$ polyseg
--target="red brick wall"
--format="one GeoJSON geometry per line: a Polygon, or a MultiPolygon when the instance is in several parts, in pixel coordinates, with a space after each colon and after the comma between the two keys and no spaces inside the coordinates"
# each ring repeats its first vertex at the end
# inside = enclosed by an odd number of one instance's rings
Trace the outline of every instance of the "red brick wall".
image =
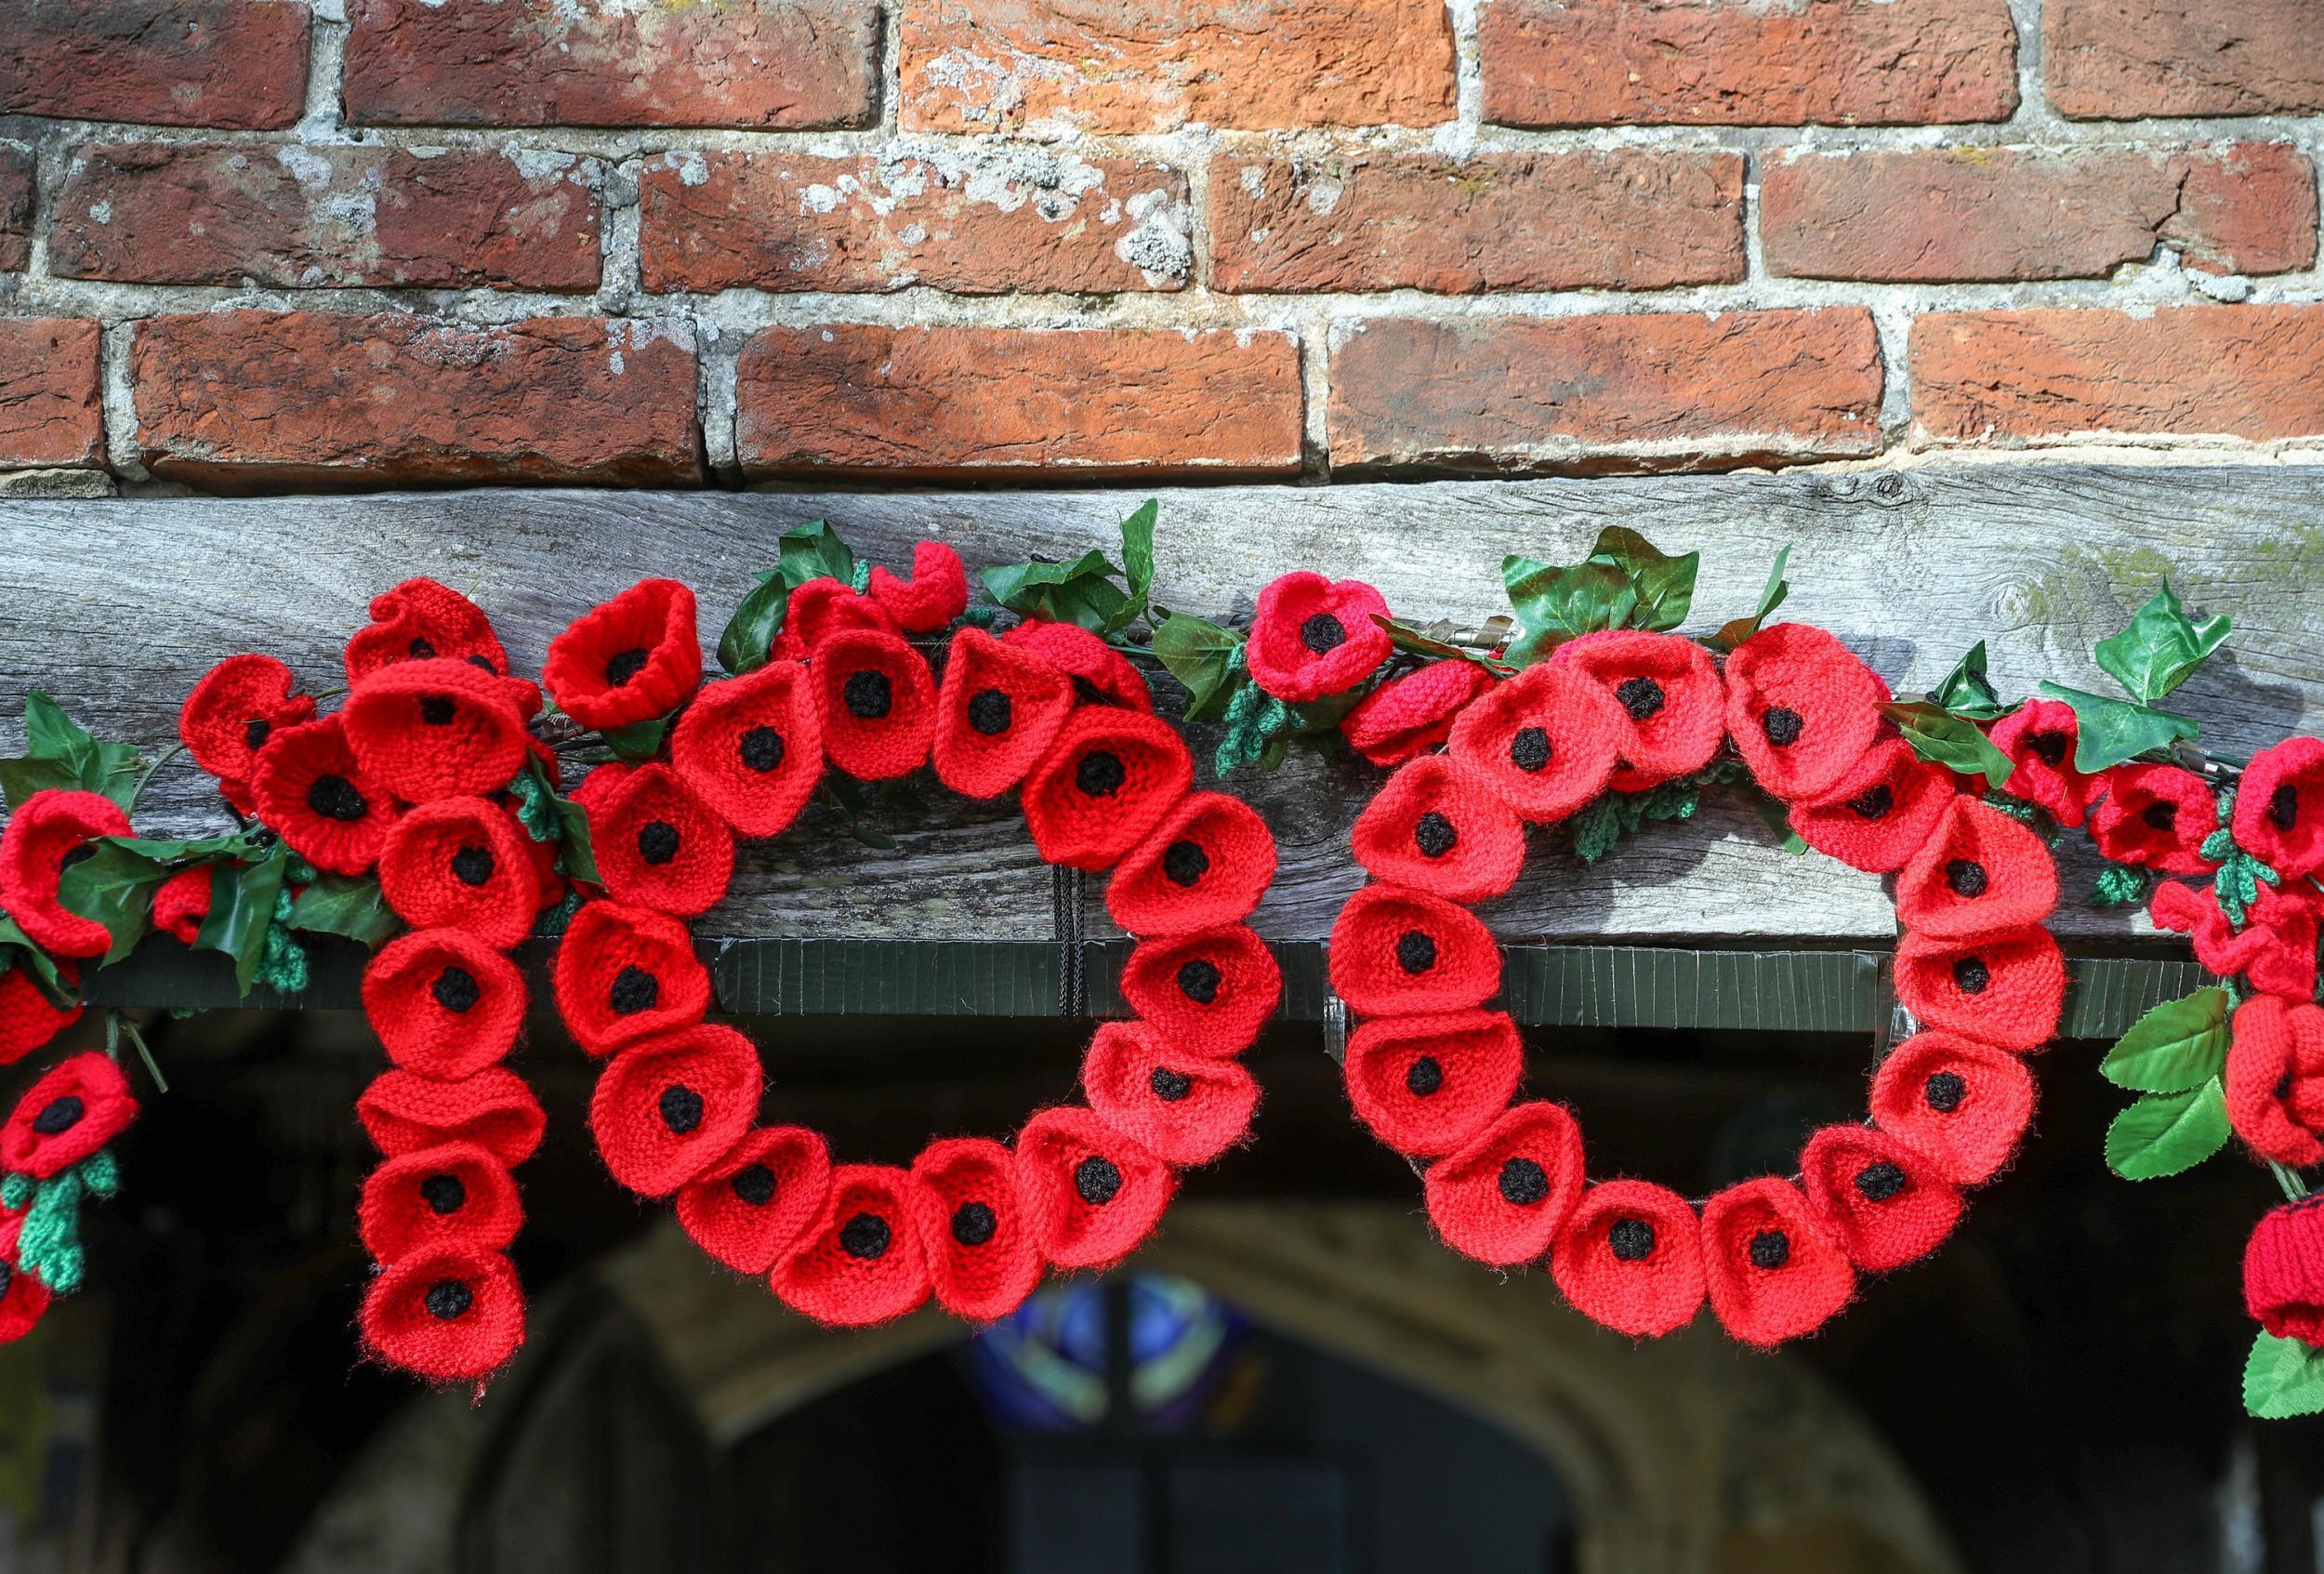
{"type": "Polygon", "coordinates": [[[227,491],[461,483],[727,485],[759,477],[1049,482],[1701,469],[1873,459],[1931,450],[2138,444],[2272,454],[2324,445],[2324,307],[2314,153],[2324,142],[2324,23],[2313,0],[12,0],[0,65],[0,469],[68,468],[227,491]]]}

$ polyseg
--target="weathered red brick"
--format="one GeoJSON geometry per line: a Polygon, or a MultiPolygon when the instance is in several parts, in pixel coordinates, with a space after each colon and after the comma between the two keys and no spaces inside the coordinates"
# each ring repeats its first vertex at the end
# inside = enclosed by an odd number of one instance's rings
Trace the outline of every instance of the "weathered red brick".
{"type": "Polygon", "coordinates": [[[1242,129],[1321,126],[1433,125],[1454,118],[1455,47],[1442,0],[904,0],[899,27],[902,120],[909,129],[986,132],[1052,123],[1100,133],[1162,132],[1193,121],[1242,129]]]}
{"type": "Polygon", "coordinates": [[[1715,469],[1867,454],[1880,446],[1881,355],[1872,319],[1863,309],[1824,310],[1529,318],[1485,317],[1442,322],[1388,319],[1354,324],[1335,345],[1330,363],[1329,443],[1335,470],[1387,468],[1599,472],[1630,470],[1715,469]]]}
{"type": "Polygon", "coordinates": [[[2307,113],[2324,111],[2324,33],[2314,0],[2045,0],[2042,66],[2050,99],[2065,115],[2086,118],[2307,113]]]}
{"type": "Polygon", "coordinates": [[[1895,124],[2002,120],[2016,108],[2016,38],[2005,0],[1802,0],[1792,5],[1742,5],[1722,0],[1488,0],[1479,17],[1479,41],[1486,119],[1518,126],[1895,124]]]}
{"type": "Polygon", "coordinates": [[[293,124],[302,109],[308,72],[309,11],[304,0],[9,0],[0,52],[0,112],[244,129],[276,128],[293,124]]]}
{"type": "Polygon", "coordinates": [[[143,461],[155,474],[223,490],[492,482],[576,483],[641,485],[694,483],[702,473],[694,349],[683,331],[647,322],[549,317],[483,328],[411,314],[347,315],[230,311],[150,319],[137,324],[131,364],[143,461]]]}
{"type": "Polygon", "coordinates": [[[1059,480],[1289,475],[1301,468],[1302,405],[1297,345],[1282,332],[1050,330],[838,324],[762,330],[746,346],[738,370],[736,440],[741,464],[754,474],[804,475],[863,472],[902,479],[985,479],[1047,470],[1059,480]]]}
{"type": "Polygon", "coordinates": [[[95,466],[103,464],[105,450],[99,391],[100,328],[97,323],[76,319],[0,318],[0,468],[95,466]]]}
{"type": "Polygon", "coordinates": [[[799,127],[868,125],[878,114],[878,0],[736,0],[640,7],[610,0],[350,0],[344,95],[348,119],[370,124],[799,127]]]}
{"type": "Polygon", "coordinates": [[[2181,252],[2189,266],[2213,272],[2268,273],[2309,267],[2316,258],[2317,192],[2314,170],[2304,152],[2289,143],[2238,143],[2165,153],[2127,149],[1962,148],[1939,151],[1812,155],[1773,162],[1763,167],[1761,218],[1769,270],[1796,276],[1913,282],[2005,280],[2103,276],[2121,264],[2146,261],[2159,242],[2181,252]]]}
{"type": "Polygon", "coordinates": [[[0,143],[0,272],[21,271],[28,267],[33,212],[35,183],[34,157],[31,149],[17,143],[0,143]]]}
{"type": "Polygon", "coordinates": [[[1736,281],[1745,276],[1741,157],[1733,153],[1623,152],[1480,154],[1464,160],[1417,154],[1353,152],[1327,157],[1220,155],[1210,167],[1212,284],[1227,291],[1363,291],[1409,287],[1446,292],[1657,287],[1736,281]]]}
{"type": "Polygon", "coordinates": [[[490,286],[588,291],[599,284],[601,260],[595,162],[557,155],[520,158],[497,151],[451,150],[425,157],[380,146],[137,144],[98,145],[79,151],[56,203],[48,253],[50,269],[59,275],[127,282],[230,284],[244,279],[287,286],[490,286]]]}
{"type": "Polygon", "coordinates": [[[2144,318],[2121,311],[2061,309],[1937,313],[1915,321],[1909,340],[1909,375],[1917,430],[1931,441],[2007,443],[2085,435],[2223,435],[2268,440],[2324,434],[2324,304],[2198,306],[2160,310],[2144,318]]]}
{"type": "Polygon", "coordinates": [[[1191,261],[1186,179],[1179,170],[1132,159],[1087,159],[1037,149],[887,157],[821,157],[789,153],[672,153],[648,163],[640,183],[642,283],[648,291],[712,291],[747,285],[785,290],[884,291],[917,284],[962,293],[1176,289],[1186,282],[1191,261]]]}

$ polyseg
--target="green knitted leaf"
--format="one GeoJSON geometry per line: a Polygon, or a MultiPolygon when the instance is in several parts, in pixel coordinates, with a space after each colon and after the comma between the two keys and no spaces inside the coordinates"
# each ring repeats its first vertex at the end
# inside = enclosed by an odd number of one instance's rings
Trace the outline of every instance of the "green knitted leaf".
{"type": "Polygon", "coordinates": [[[2108,862],[2094,882],[2091,900],[2093,906],[2103,908],[2126,906],[2145,902],[2152,884],[2152,878],[2148,871],[2134,866],[2108,862]]]}
{"type": "Polygon", "coordinates": [[[1576,853],[1586,863],[1594,863],[1611,850],[1623,833],[1622,813],[1618,795],[1606,795],[1596,800],[1573,815],[1568,822],[1573,836],[1576,853]]]}

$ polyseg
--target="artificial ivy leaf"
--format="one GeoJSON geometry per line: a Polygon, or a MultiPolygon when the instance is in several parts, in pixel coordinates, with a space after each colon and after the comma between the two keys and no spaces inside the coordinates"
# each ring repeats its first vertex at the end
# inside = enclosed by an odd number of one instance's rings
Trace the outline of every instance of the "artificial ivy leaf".
{"type": "Polygon", "coordinates": [[[1732,620],[1718,630],[1708,642],[1720,651],[1730,651],[1746,642],[1763,627],[1765,621],[1787,600],[1789,588],[1786,573],[1791,546],[1788,543],[1777,554],[1756,611],[1752,616],[1732,620]]]}
{"type": "Polygon", "coordinates": [[[787,589],[794,589],[813,579],[831,578],[852,586],[856,574],[856,559],[852,549],[823,520],[817,520],[788,529],[779,540],[779,573],[787,589]]]}
{"type": "Polygon", "coordinates": [[[540,761],[527,757],[526,771],[533,780],[535,789],[522,796],[526,800],[520,815],[544,802],[549,807],[548,825],[549,838],[538,838],[532,817],[525,820],[526,831],[540,840],[556,840],[560,844],[560,865],[571,879],[595,883],[600,880],[594,859],[590,827],[585,808],[556,793],[540,761]]]}
{"type": "Polygon", "coordinates": [[[1129,597],[1115,581],[1121,574],[1102,551],[1092,550],[1068,563],[1040,562],[987,567],[980,571],[988,594],[1000,605],[1025,616],[1069,622],[1100,634],[1122,626],[1138,615],[1129,597]]]}
{"type": "Polygon", "coordinates": [[[221,951],[233,959],[238,989],[246,996],[266,956],[266,939],[287,873],[288,854],[279,847],[271,855],[252,864],[219,863],[212,871],[210,909],[196,937],[195,947],[221,951]]]}
{"type": "Polygon", "coordinates": [[[1639,593],[1628,574],[1612,562],[1591,560],[1566,568],[1512,554],[1504,559],[1502,575],[1519,630],[1503,654],[1512,666],[1524,667],[1542,659],[1557,645],[1583,634],[1623,627],[1638,602],[1639,593]]]}
{"type": "Polygon", "coordinates": [[[305,886],[294,899],[289,923],[293,929],[345,936],[375,950],[404,926],[386,904],[376,878],[324,873],[305,886]]]}
{"type": "Polygon", "coordinates": [[[752,589],[745,594],[722,631],[716,650],[721,668],[731,675],[739,675],[757,669],[768,661],[770,647],[784,627],[790,588],[780,572],[760,573],[752,589]]]}
{"type": "Polygon", "coordinates": [[[2136,1091],[2168,1093],[2196,1089],[2225,1069],[2229,1041],[2229,1001],[2225,989],[2212,985],[2151,1010],[2114,1045],[2101,1064],[2101,1074],[2118,1086],[2136,1091]]]}
{"type": "Polygon", "coordinates": [[[897,844],[892,837],[865,826],[861,820],[868,800],[861,784],[835,772],[826,772],[819,789],[846,819],[851,836],[862,845],[879,851],[893,851],[897,844]]]}
{"type": "Polygon", "coordinates": [[[1628,617],[1626,626],[1664,632],[1681,627],[1688,615],[1699,568],[1699,551],[1674,558],[1661,552],[1637,532],[1615,525],[1601,531],[1590,561],[1610,564],[1622,571],[1636,592],[1636,602],[1628,617]]]}
{"type": "Polygon", "coordinates": [[[1942,682],[1926,695],[1929,700],[1953,715],[1975,721],[1991,721],[2007,715],[2015,708],[2001,701],[1988,679],[1987,642],[1980,640],[1961,660],[1942,682]]]}
{"type": "Polygon", "coordinates": [[[2074,761],[2078,771],[2089,775],[2145,753],[2167,750],[2175,741],[2196,739],[2200,728],[2195,720],[2125,701],[2091,694],[2045,681],[2039,685],[2043,696],[2066,702],[2076,713],[2079,739],[2074,761]]]}
{"type": "Polygon", "coordinates": [[[654,760],[659,752],[673,718],[665,716],[616,728],[601,730],[601,735],[618,759],[632,762],[645,762],[654,760]]]}
{"type": "Polygon", "coordinates": [[[2283,1419],[2324,1412],[2324,1351],[2299,1340],[2262,1331],[2256,1338],[2243,1375],[2242,1395],[2247,1412],[2259,1419],[2283,1419]]]}
{"type": "MultiPolygon", "coordinates": [[[[1387,635],[1393,649],[1435,659],[1463,659],[1505,676],[1514,670],[1495,660],[1483,649],[1457,644],[1436,637],[1432,630],[1416,629],[1393,618],[1375,614],[1371,618],[1387,635]]],[[[1451,625],[1446,621],[1433,627],[1451,632],[1451,625]]]]}
{"type": "Polygon", "coordinates": [[[2198,624],[2189,619],[2166,580],[2158,593],[2144,605],[2121,632],[2095,645],[2096,663],[2140,702],[2150,705],[2184,683],[2232,632],[2232,620],[2225,614],[2198,624]]]}
{"type": "Polygon", "coordinates": [[[59,972],[55,960],[32,941],[8,915],[0,911],[0,972],[5,972],[9,964],[21,966],[43,995],[54,1005],[68,1006],[75,996],[74,988],[65,983],[59,972]]]}
{"type": "Polygon", "coordinates": [[[99,740],[77,724],[45,692],[28,691],[24,709],[26,754],[0,761],[0,790],[11,810],[20,810],[32,795],[46,788],[99,792],[125,809],[130,808],[143,763],[134,747],[99,740]]]}
{"type": "Polygon", "coordinates": [[[1158,514],[1158,500],[1150,498],[1121,523],[1122,556],[1129,594],[1123,609],[1109,618],[1101,632],[1110,635],[1121,631],[1145,612],[1155,571],[1153,543],[1158,514]]]}
{"type": "Polygon", "coordinates": [[[62,870],[58,888],[58,900],[67,910],[103,925],[112,938],[101,962],[108,964],[125,958],[149,930],[152,893],[171,871],[134,849],[132,839],[105,837],[86,843],[89,853],[62,870]]]}
{"type": "Polygon", "coordinates": [[[1962,775],[1981,775],[1995,788],[2000,787],[2014,772],[2015,764],[1974,723],[1929,701],[1891,702],[1881,703],[1880,710],[1895,721],[1919,758],[1945,766],[1962,775]]]}
{"type": "Polygon", "coordinates": [[[1235,670],[1235,655],[1244,641],[1238,634],[1203,619],[1183,615],[1167,614],[1153,633],[1152,653],[1190,693],[1185,717],[1190,721],[1216,712],[1229,695],[1235,670]]]}
{"type": "Polygon", "coordinates": [[[2221,1082],[2215,1076],[2192,1091],[2143,1096],[2121,1112],[2109,1126],[2105,1144],[2106,1163],[2121,1178],[2136,1181],[2177,1174],[2212,1156],[2226,1144],[2230,1130],[2221,1082]]]}

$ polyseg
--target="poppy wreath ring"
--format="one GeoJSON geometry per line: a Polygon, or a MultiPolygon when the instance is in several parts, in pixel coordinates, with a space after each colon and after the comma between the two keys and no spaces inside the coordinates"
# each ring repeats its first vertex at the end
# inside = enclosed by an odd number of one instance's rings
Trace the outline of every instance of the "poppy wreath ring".
{"type": "Polygon", "coordinates": [[[1932,1251],[1959,1221],[1963,1193],[2004,1166],[2030,1120],[2035,1086],[2023,1058],[2053,1037],[2063,1003],[2064,960],[2045,924],[2058,895],[2051,853],[2033,829],[1967,790],[1949,770],[1921,759],[1879,708],[1888,686],[1826,630],[1781,623],[1757,631],[1719,662],[1706,646],[1668,632],[1588,633],[1466,702],[1441,748],[1403,763],[1362,813],[1351,834],[1353,854],[1373,878],[1340,911],[1330,940],[1330,985],[1360,1022],[1346,1049],[1345,1087],[1359,1120],[1422,1171],[1429,1219],[1449,1247],[1504,1268],[1546,1263],[1568,1302],[1595,1321],[1639,1338],[1688,1324],[1707,1299],[1729,1334],[1764,1347],[1814,1330],[1852,1299],[1859,1275],[1895,1268],[1932,1251]],[[1518,1095],[1525,1056],[1514,1019],[1490,1004],[1501,987],[1499,944],[1471,906],[1510,890],[1524,862],[1527,827],[1564,822],[1608,792],[1641,792],[1724,761],[1748,771],[1809,846],[1861,870],[1890,877],[1902,935],[1895,959],[1895,994],[1922,1029],[1892,1049],[1873,1074],[1868,1121],[1819,1129],[1806,1141],[1796,1175],[1750,1179],[1697,1202],[1640,1179],[1587,1180],[1581,1127],[1564,1104],[1518,1095]]]}

